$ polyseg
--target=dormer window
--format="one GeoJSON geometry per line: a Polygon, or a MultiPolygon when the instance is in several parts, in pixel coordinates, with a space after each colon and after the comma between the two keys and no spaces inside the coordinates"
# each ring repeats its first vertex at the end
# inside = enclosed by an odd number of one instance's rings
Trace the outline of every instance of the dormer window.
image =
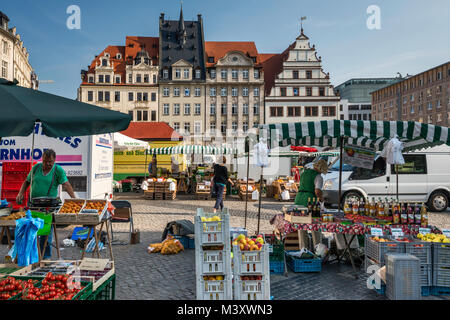
{"type": "Polygon", "coordinates": [[[184,69],[184,78],[187,79],[189,78],[189,69],[184,69]]]}
{"type": "Polygon", "coordinates": [[[139,65],[141,62],[141,58],[136,58],[135,61],[135,65],[139,65]]]}
{"type": "Polygon", "coordinates": [[[94,83],[94,77],[93,76],[89,76],[88,78],[88,82],[90,83],[94,83]]]}
{"type": "Polygon", "coordinates": [[[163,78],[166,79],[167,79],[169,74],[168,69],[164,69],[163,72],[163,78]]]}
{"type": "Polygon", "coordinates": [[[119,53],[116,54],[116,59],[122,59],[122,55],[119,53]]]}
{"type": "Polygon", "coordinates": [[[116,76],[115,78],[115,82],[116,84],[120,84],[121,82],[121,77],[120,76],[116,76]]]}
{"type": "Polygon", "coordinates": [[[107,59],[102,59],[102,66],[106,67],[107,65],[107,59]]]}
{"type": "Polygon", "coordinates": [[[208,57],[208,63],[214,63],[214,57],[208,57]]]}
{"type": "Polygon", "coordinates": [[[181,70],[179,69],[175,69],[175,78],[177,79],[181,78],[181,70]]]}
{"type": "Polygon", "coordinates": [[[109,53],[105,53],[105,57],[109,58],[110,56],[110,54],[109,53]]]}
{"type": "Polygon", "coordinates": [[[195,77],[196,79],[200,79],[201,77],[201,70],[199,69],[198,68],[195,72],[195,77]]]}
{"type": "Polygon", "coordinates": [[[256,57],[252,57],[253,64],[254,63],[256,63],[256,57]]]}

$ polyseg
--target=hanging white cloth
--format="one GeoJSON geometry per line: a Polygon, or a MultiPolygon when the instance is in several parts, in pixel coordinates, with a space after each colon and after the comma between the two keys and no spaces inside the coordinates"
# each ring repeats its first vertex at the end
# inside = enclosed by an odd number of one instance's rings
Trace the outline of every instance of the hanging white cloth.
{"type": "Polygon", "coordinates": [[[260,142],[255,145],[254,148],[254,153],[256,160],[256,166],[261,167],[267,167],[269,163],[269,159],[268,157],[269,151],[266,143],[263,142],[263,139],[260,139],[260,142]]]}
{"type": "Polygon", "coordinates": [[[397,134],[394,138],[390,139],[381,153],[382,157],[386,158],[386,162],[389,164],[397,164],[402,165],[405,163],[404,160],[402,153],[403,147],[403,143],[399,140],[397,134]]]}

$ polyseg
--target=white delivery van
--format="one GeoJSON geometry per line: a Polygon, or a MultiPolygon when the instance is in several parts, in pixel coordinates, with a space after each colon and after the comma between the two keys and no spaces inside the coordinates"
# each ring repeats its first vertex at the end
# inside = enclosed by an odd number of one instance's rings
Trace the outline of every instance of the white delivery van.
{"type": "MultiPolygon", "coordinates": [[[[450,193],[450,146],[440,146],[403,154],[405,165],[399,166],[398,181],[399,202],[425,202],[432,211],[439,212],[446,210],[449,205],[450,193]]],[[[343,163],[342,182],[342,200],[354,197],[379,198],[395,198],[397,185],[394,165],[387,165],[383,158],[377,155],[375,159],[373,170],[354,167],[343,163]]],[[[326,204],[338,204],[339,174],[339,160],[329,170],[328,174],[324,175],[324,182],[323,191],[326,204]]]]}
{"type": "MultiPolygon", "coordinates": [[[[35,128],[35,146],[33,160],[40,163],[44,149],[53,149],[56,153],[56,163],[64,169],[77,197],[77,198],[100,199],[104,198],[106,194],[112,193],[113,165],[113,138],[112,134],[103,134],[90,136],[68,137],[53,138],[43,135],[41,126],[38,123],[35,128]]],[[[13,161],[30,162],[32,143],[32,135],[25,137],[5,137],[0,140],[0,170],[3,161],[13,161]]],[[[60,195],[61,199],[66,199],[70,196],[60,187],[60,195]]]]}

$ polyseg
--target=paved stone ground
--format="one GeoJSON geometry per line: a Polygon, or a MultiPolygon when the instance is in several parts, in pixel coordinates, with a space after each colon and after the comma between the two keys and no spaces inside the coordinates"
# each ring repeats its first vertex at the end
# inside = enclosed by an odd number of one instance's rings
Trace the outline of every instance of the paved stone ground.
{"type": "MultiPolygon", "coordinates": [[[[212,211],[214,201],[194,200],[191,196],[181,195],[174,201],[143,200],[140,194],[119,194],[114,198],[129,200],[132,204],[135,228],[139,228],[141,243],[134,245],[113,245],[113,251],[116,268],[116,299],[125,300],[179,300],[195,300],[195,250],[189,249],[176,255],[167,256],[147,253],[148,244],[161,241],[162,231],[168,222],[181,219],[193,220],[197,207],[201,207],[206,211],[212,211]]],[[[322,273],[294,273],[289,271],[287,277],[282,275],[271,275],[271,295],[277,300],[332,300],[336,299],[353,300],[376,300],[385,298],[366,287],[367,276],[363,270],[359,271],[359,279],[354,279],[351,266],[345,263],[337,264],[324,264],[322,273]]],[[[270,218],[279,212],[284,203],[271,199],[263,199],[261,211],[260,232],[272,232],[273,228],[269,223],[270,218]]],[[[229,208],[231,216],[230,223],[232,227],[244,226],[245,203],[234,196],[228,196],[224,205],[229,208]]],[[[257,226],[258,202],[248,202],[247,228],[250,234],[255,234],[257,226]]],[[[430,222],[442,228],[450,228],[450,213],[446,212],[441,214],[430,214],[430,222]]],[[[81,259],[81,251],[79,247],[61,247],[61,254],[63,259],[81,259]]],[[[68,227],[63,229],[58,229],[58,237],[62,246],[62,239],[72,234],[73,227],[68,227]]],[[[127,229],[128,224],[114,224],[114,231],[123,231],[127,229]]],[[[127,240],[127,234],[114,234],[117,240],[127,240]]],[[[0,248],[0,255],[5,256],[8,247],[3,244],[0,248]]],[[[101,251],[101,258],[109,258],[108,249],[101,251]]],[[[429,297],[426,299],[442,299],[442,297],[429,297]]],[[[55,249],[52,256],[57,257],[55,249]]]]}

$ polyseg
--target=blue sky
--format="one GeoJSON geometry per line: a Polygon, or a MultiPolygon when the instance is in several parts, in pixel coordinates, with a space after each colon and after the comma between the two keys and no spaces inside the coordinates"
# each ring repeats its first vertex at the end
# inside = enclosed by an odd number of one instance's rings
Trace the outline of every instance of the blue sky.
{"type": "MultiPolygon", "coordinates": [[[[450,30],[450,0],[342,0],[338,1],[326,0],[183,0],[183,9],[185,20],[196,20],[199,13],[203,15],[205,39],[209,41],[254,41],[260,53],[281,53],[299,34],[299,18],[307,15],[303,30],[322,58],[324,71],[330,73],[332,84],[337,85],[351,78],[360,77],[394,77],[398,71],[403,75],[417,73],[450,60],[450,39],[448,35],[450,30]],[[370,15],[365,12],[370,5],[376,5],[380,8],[381,30],[369,30],[365,24],[370,15]]],[[[158,36],[158,18],[163,11],[168,19],[179,19],[180,0],[133,0],[129,1],[79,0],[17,0],[1,2],[0,9],[10,17],[10,27],[15,26],[30,53],[31,64],[41,80],[55,80],[54,84],[41,84],[40,90],[72,98],[76,98],[76,91],[80,83],[80,70],[85,69],[96,55],[109,45],[124,45],[126,36],[158,36]],[[67,7],[74,4],[81,8],[81,30],[70,30],[66,27],[67,7]]]]}

